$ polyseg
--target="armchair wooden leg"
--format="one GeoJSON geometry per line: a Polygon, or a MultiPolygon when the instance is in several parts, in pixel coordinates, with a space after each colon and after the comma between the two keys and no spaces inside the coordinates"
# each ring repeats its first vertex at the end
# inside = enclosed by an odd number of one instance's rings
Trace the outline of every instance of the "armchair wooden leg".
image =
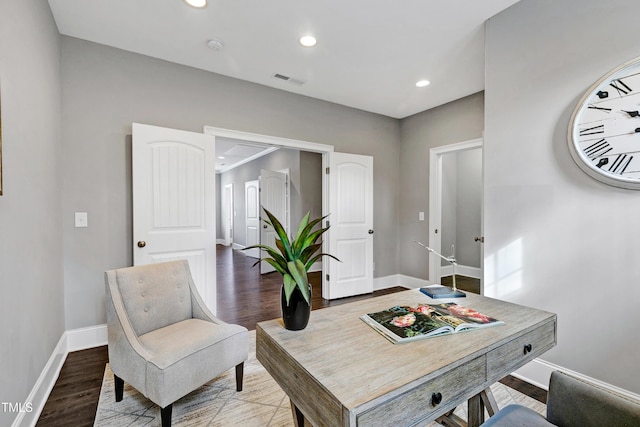
{"type": "Polygon", "coordinates": [[[241,363],[235,367],[236,373],[236,387],[238,392],[243,390],[243,371],[244,363],[245,362],[241,363]]]}
{"type": "Polygon", "coordinates": [[[161,408],[161,421],[162,427],[171,427],[172,415],[172,404],[168,404],[165,408],[161,408]]]}
{"type": "Polygon", "coordinates": [[[123,398],[124,380],[115,375],[114,376],[115,394],[115,398],[116,402],[120,402],[123,398]]]}

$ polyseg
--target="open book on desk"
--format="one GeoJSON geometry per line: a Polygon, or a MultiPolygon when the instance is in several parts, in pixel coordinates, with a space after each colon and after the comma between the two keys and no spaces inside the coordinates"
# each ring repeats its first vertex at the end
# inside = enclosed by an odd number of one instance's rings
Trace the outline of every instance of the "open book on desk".
{"type": "Polygon", "coordinates": [[[360,318],[366,323],[394,343],[401,343],[430,337],[505,324],[504,322],[487,316],[472,309],[453,303],[443,303],[441,304],[421,304],[416,307],[400,306],[395,306],[379,312],[365,314],[360,318]]]}

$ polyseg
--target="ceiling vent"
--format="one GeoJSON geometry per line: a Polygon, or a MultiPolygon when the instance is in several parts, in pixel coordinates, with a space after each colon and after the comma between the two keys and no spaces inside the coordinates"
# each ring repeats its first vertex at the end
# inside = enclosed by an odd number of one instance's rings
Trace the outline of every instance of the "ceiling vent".
{"type": "Polygon", "coordinates": [[[299,79],[293,78],[292,77],[277,73],[275,73],[272,77],[276,79],[277,79],[300,86],[301,86],[305,83],[304,81],[299,79]]]}

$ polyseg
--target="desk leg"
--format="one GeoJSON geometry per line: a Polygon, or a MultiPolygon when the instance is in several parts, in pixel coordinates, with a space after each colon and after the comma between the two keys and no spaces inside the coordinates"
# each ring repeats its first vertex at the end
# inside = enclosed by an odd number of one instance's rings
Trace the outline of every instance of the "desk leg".
{"type": "Polygon", "coordinates": [[[468,400],[468,427],[479,427],[485,420],[485,407],[490,417],[499,411],[497,403],[490,389],[488,388],[468,400]]]}
{"type": "Polygon", "coordinates": [[[480,393],[480,397],[484,405],[485,406],[490,417],[496,414],[499,410],[499,407],[489,387],[480,393]]]}
{"type": "Polygon", "coordinates": [[[468,427],[479,427],[484,421],[484,406],[480,394],[474,396],[468,400],[468,427]]]}
{"type": "Polygon", "coordinates": [[[291,406],[294,424],[294,427],[304,427],[305,423],[304,422],[305,418],[301,411],[297,408],[292,400],[290,400],[290,404],[291,406]]]}

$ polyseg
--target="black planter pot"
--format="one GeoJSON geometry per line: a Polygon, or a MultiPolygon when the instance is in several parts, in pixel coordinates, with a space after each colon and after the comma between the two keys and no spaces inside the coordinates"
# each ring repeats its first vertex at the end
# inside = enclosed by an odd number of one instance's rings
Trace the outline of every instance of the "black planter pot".
{"type": "MultiPolygon", "coordinates": [[[[287,305],[284,285],[281,290],[281,303],[283,323],[286,329],[295,331],[304,329],[307,325],[309,320],[311,308],[311,304],[306,302],[302,293],[298,287],[295,288],[290,298],[289,304],[287,305]]],[[[308,289],[311,302],[311,284],[308,289]]]]}

